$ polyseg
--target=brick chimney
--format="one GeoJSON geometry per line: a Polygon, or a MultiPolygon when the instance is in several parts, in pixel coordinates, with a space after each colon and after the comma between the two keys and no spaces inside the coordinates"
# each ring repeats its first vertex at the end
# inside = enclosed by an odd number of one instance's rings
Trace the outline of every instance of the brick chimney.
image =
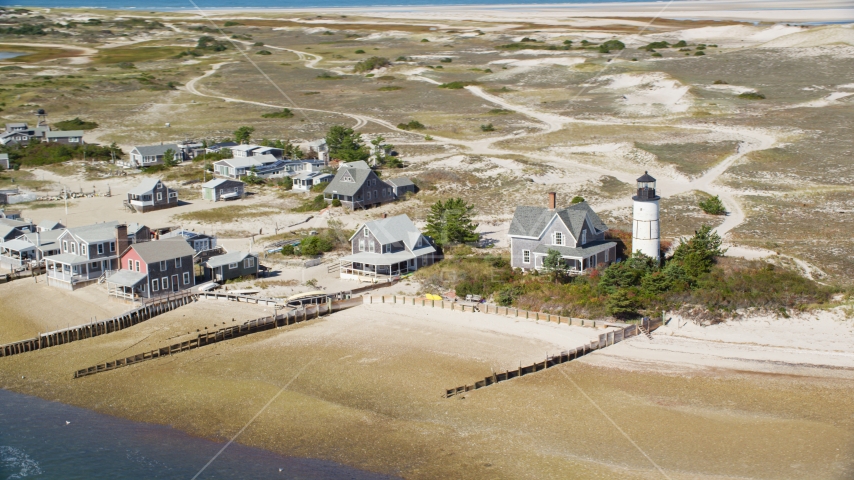
{"type": "Polygon", "coordinates": [[[548,195],[548,208],[552,210],[556,210],[556,192],[549,192],[548,195]]]}
{"type": "Polygon", "coordinates": [[[120,224],[116,226],[116,245],[117,249],[116,254],[121,255],[127,247],[128,249],[129,243],[127,228],[127,224],[120,224]]]}

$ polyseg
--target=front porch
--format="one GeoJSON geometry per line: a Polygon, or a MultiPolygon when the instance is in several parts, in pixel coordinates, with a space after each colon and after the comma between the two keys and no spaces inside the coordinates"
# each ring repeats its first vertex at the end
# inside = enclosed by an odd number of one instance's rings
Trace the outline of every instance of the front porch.
{"type": "Polygon", "coordinates": [[[0,243],[0,264],[9,266],[10,269],[21,267],[29,264],[29,263],[38,261],[38,253],[35,245],[25,241],[19,240],[11,240],[11,241],[0,243]]]}
{"type": "Polygon", "coordinates": [[[133,302],[145,296],[147,290],[145,287],[147,276],[143,273],[126,270],[120,270],[106,277],[106,282],[108,295],[133,302]]]}
{"type": "Polygon", "coordinates": [[[387,254],[367,253],[360,253],[344,257],[340,261],[340,278],[361,281],[372,282],[402,276],[417,270],[418,266],[417,258],[408,251],[387,254]]]}
{"type": "Polygon", "coordinates": [[[44,258],[48,285],[71,290],[87,285],[96,281],[108,270],[112,269],[112,260],[108,259],[93,261],[86,257],[72,254],[62,254],[44,258]]]}

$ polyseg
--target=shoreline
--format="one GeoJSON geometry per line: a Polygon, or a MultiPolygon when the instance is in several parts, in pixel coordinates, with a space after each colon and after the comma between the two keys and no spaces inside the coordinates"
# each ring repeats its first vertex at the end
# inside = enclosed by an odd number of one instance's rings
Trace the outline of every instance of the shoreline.
{"type": "Polygon", "coordinates": [[[405,5],[326,6],[308,7],[230,7],[183,8],[152,6],[117,8],[111,6],[51,7],[22,4],[22,7],[68,10],[98,10],[124,12],[188,13],[193,12],[205,15],[222,15],[243,13],[288,14],[343,14],[394,19],[430,19],[494,21],[518,21],[520,12],[529,16],[522,21],[529,23],[556,22],[555,16],[564,15],[574,17],[597,18],[607,17],[626,18],[658,18],[681,21],[738,21],[768,23],[789,23],[799,25],[822,25],[854,23],[854,10],[849,3],[842,0],[826,0],[817,5],[803,7],[803,3],[790,0],[735,2],[731,0],[694,1],[679,0],[662,7],[662,2],[652,2],[566,3],[508,3],[480,4],[476,3],[405,5]]]}

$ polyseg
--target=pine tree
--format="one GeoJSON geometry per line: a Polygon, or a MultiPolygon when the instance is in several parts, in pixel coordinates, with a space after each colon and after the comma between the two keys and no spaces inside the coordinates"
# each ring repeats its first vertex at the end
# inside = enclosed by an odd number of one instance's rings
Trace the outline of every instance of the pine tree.
{"type": "Polygon", "coordinates": [[[442,246],[458,243],[476,242],[480,237],[476,232],[478,225],[472,222],[471,217],[473,213],[474,207],[465,203],[462,198],[451,198],[444,202],[440,201],[431,206],[431,210],[427,220],[426,234],[431,237],[437,245],[442,246]]]}

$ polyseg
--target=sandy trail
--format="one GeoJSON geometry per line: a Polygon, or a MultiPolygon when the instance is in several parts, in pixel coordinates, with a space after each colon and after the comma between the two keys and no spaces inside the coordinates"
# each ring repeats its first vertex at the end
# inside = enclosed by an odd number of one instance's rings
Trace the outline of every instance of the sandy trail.
{"type": "Polygon", "coordinates": [[[99,50],[92,48],[73,45],[55,44],[27,43],[2,42],[0,45],[35,47],[56,48],[67,50],[78,51],[84,52],[81,55],[69,58],[69,64],[79,65],[89,63],[91,62],[91,57],[97,54],[99,50]]]}
{"type": "MultiPolygon", "coordinates": [[[[679,128],[694,130],[709,130],[720,133],[726,133],[742,139],[737,151],[695,180],[659,178],[659,189],[667,197],[694,190],[701,190],[720,197],[728,211],[727,219],[715,228],[716,232],[723,237],[746,221],[746,216],[734,194],[715,185],[718,178],[740,159],[751,152],[771,148],[778,143],[777,137],[767,132],[754,129],[741,129],[706,124],[702,125],[680,125],[679,128]]],[[[533,108],[518,105],[483,91],[480,87],[466,86],[466,90],[476,96],[508,110],[515,111],[544,124],[540,132],[520,134],[467,141],[434,136],[434,141],[468,149],[472,154],[485,155],[513,154],[517,152],[492,147],[495,143],[508,139],[547,133],[559,130],[568,123],[578,123],[598,125],[630,125],[625,121],[584,120],[540,111],[533,108]]],[[[553,155],[540,157],[564,166],[568,164],[581,169],[612,176],[626,183],[633,183],[635,173],[628,171],[619,172],[614,170],[571,161],[565,158],[553,155]]],[[[371,122],[400,133],[409,133],[384,120],[362,115],[345,112],[315,109],[292,106],[292,109],[342,115],[356,120],[355,130],[371,122]]],[[[197,82],[216,72],[226,62],[213,65],[213,69],[187,83],[185,88],[192,94],[235,102],[278,108],[283,106],[203,93],[196,88],[197,82]]],[[[322,57],[318,55],[291,49],[269,46],[275,49],[292,52],[310,68],[316,68],[322,57]]],[[[798,265],[802,265],[805,275],[811,278],[811,271],[821,272],[818,268],[798,259],[794,259],[798,265]]],[[[610,209],[631,205],[631,198],[610,202],[604,206],[610,209]]],[[[436,84],[440,82],[412,73],[408,77],[436,84]]],[[[767,250],[765,254],[770,255],[775,253],[767,250]]]]}

